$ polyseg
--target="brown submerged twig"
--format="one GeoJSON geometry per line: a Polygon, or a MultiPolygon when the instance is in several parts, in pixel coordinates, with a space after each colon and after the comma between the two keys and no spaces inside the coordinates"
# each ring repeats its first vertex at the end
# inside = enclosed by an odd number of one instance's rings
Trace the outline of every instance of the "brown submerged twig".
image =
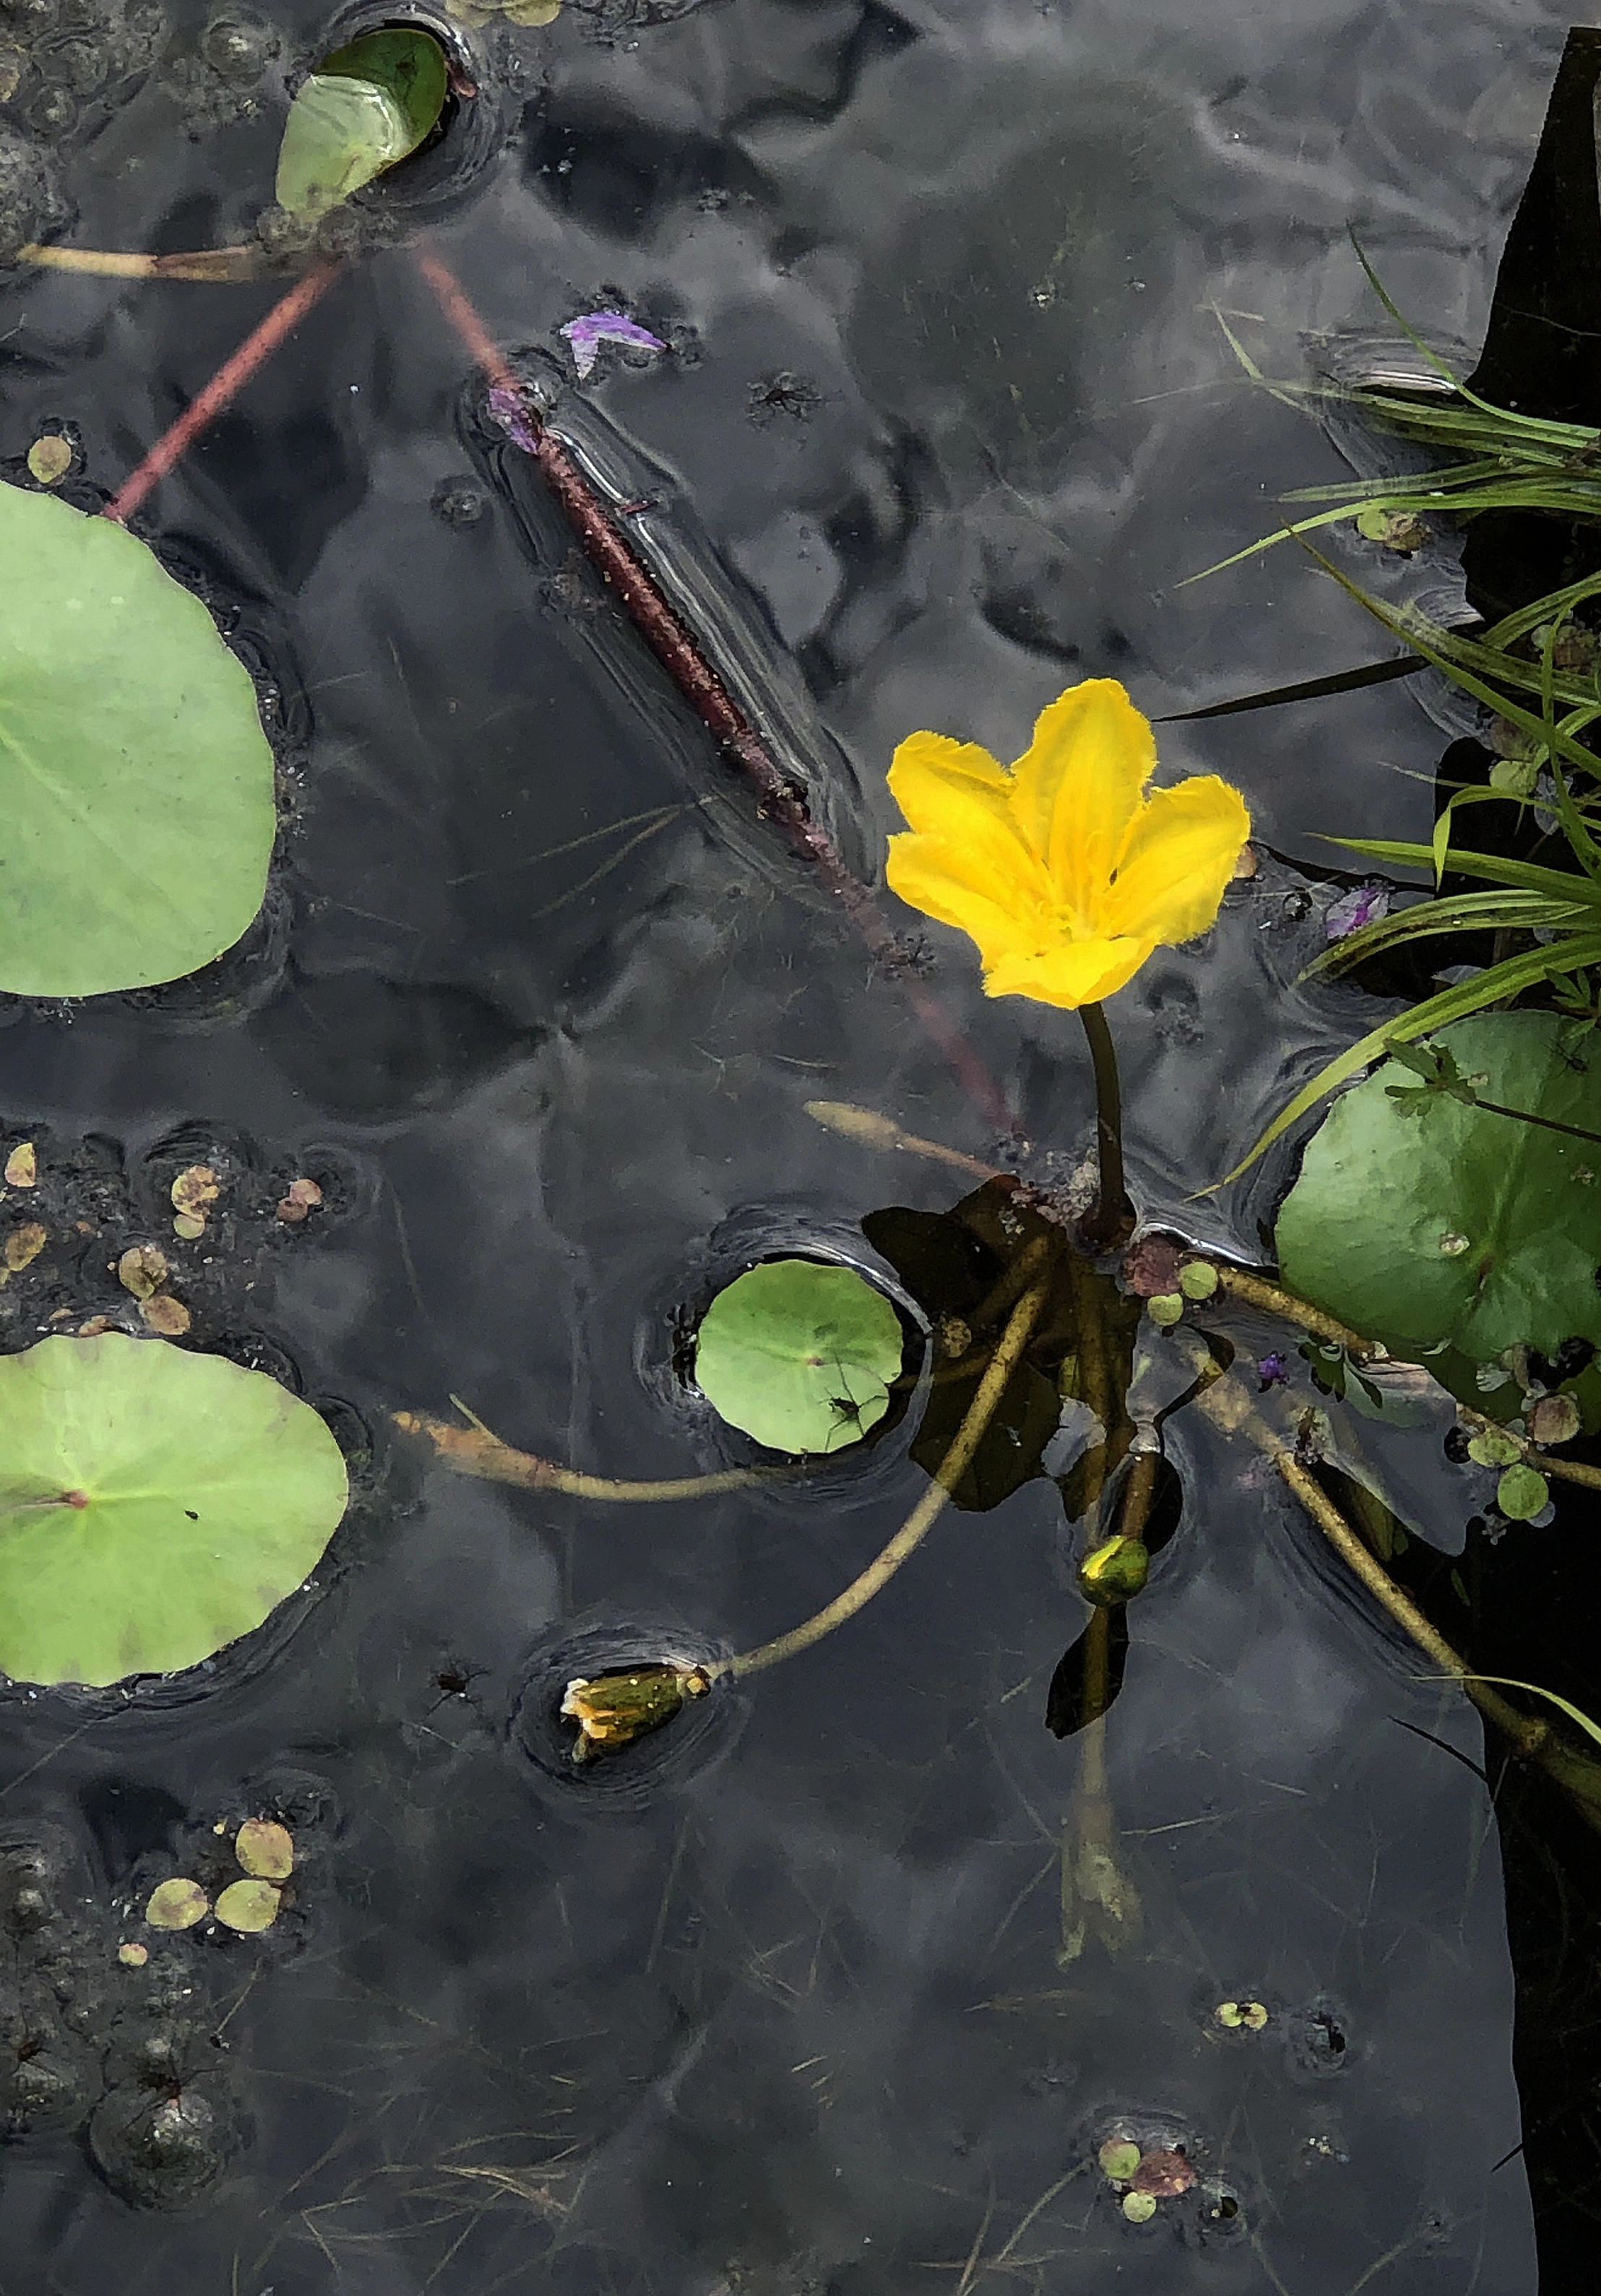
{"type": "Polygon", "coordinates": [[[509,363],[489,335],[449,266],[427,245],[413,249],[417,265],[488,381],[489,409],[508,437],[536,463],[592,564],[604,579],[678,691],[755,791],[761,815],[773,822],[847,915],[874,957],[895,978],[924,1029],[997,1130],[1010,1134],[1014,1123],[1004,1096],[932,990],[907,970],[902,945],[871,889],[855,876],[824,827],[812,817],[805,791],[784,771],[615,521],[613,512],[583,473],[572,454],[544,421],[509,363]]]}
{"type": "Polygon", "coordinates": [[[579,1497],[625,1503],[651,1503],[710,1496],[750,1488],[775,1479],[772,1473],[736,1469],[694,1476],[646,1480],[618,1479],[585,1473],[506,1445],[480,1423],[464,1428],[427,1414],[402,1411],[392,1414],[393,1423],[404,1433],[420,1437],[431,1446],[437,1459],[458,1473],[530,1490],[554,1491],[579,1497]]]}

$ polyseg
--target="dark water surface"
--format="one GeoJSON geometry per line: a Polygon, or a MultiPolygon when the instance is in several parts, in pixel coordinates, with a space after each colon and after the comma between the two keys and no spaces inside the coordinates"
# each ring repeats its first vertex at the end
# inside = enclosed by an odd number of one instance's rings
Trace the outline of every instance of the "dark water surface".
{"type": "MultiPolygon", "coordinates": [[[[389,1410],[464,1400],[505,1439],[607,1475],[691,1473],[719,1455],[665,1374],[672,1319],[725,1226],[775,1242],[894,1203],[945,1209],[953,1176],[821,1131],[806,1100],[858,1101],[980,1156],[996,1144],[907,1013],[788,861],[582,565],[519,456],[483,426],[468,361],[403,248],[351,268],[148,504],[140,531],[207,580],[277,676],[303,767],[278,947],[226,973],[225,994],[17,1014],[0,1037],[6,1133],[126,1166],[133,1229],[156,1214],[174,1133],[248,1175],[331,1174],[328,1221],[221,1228],[194,1334],[266,1360],[374,1435],[362,1505],[287,1632],[178,1702],[11,1695],[0,1708],[0,1839],[56,1841],[89,2038],[168,2045],[237,2152],[191,2208],[140,2210],[111,2188],[70,2128],[0,2152],[0,2292],[488,2296],[497,2289],[863,2295],[996,2287],[1523,2296],[1538,2284],[1516,2093],[1502,1868],[1476,1723],[1351,1595],[1252,1454],[1183,1413],[1167,1429],[1186,1513],[1129,1620],[1133,1649],[1107,1734],[1107,1798],[1140,1932],[1064,1959],[1062,1858],[1105,1810],[1041,1718],[1053,1668],[1083,1621],[1059,1491],[1038,1480],[990,1514],[950,1516],[867,1615],[751,1687],[691,1776],[634,1794],[542,1774],[509,1726],[534,1647],[584,1616],[747,1647],[821,1604],[878,1548],[924,1488],[897,1435],[811,1488],[640,1508],[513,1493],[430,1472],[383,1432],[389,1410]],[[283,1935],[174,1947],[165,1991],[116,1997],[113,1949],[148,1879],[229,1815],[275,1800],[298,1813],[307,1865],[283,1935]],[[1123,2221],[1093,2159],[1120,2114],[1190,2149],[1203,2184],[1145,2228],[1123,2221]],[[1261,2036],[1218,2034],[1216,2004],[1250,1996],[1274,2013],[1261,2036]]],[[[1408,309],[1474,343],[1568,16],[1523,4],[1043,5],[1027,0],[639,0],[483,39],[513,126],[505,152],[438,237],[497,339],[551,359],[565,319],[620,296],[674,350],[635,367],[612,356],[557,411],[714,625],[787,697],[784,753],[875,866],[893,742],[925,724],[1018,752],[1037,709],[1073,677],[1113,674],[1154,717],[1382,652],[1354,608],[1291,552],[1180,588],[1271,522],[1271,497],[1341,468],[1312,425],[1239,382],[1214,304],[1271,373],[1302,374],[1308,332],[1375,324],[1348,223],[1408,309]]],[[[1254,1259],[1284,1167],[1192,1204],[1355,1019],[1356,995],[1295,989],[1328,890],[1268,857],[1201,949],[1161,953],[1119,1002],[1135,1190],[1148,1214],[1254,1259]]],[[[4,299],[6,455],[53,415],[81,431],[89,484],[111,490],[280,291],[32,274],[4,299]]],[[[1237,781],[1267,844],[1318,869],[1317,831],[1426,834],[1436,741],[1413,695],[1399,687],[1165,734],[1164,761],[1237,781]]],[[[61,164],[81,244],[193,246],[245,235],[269,193],[282,99],[195,138],[197,84],[168,68],[61,164]]],[[[1089,1143],[1089,1074],[1072,1015],[983,999],[963,943],[931,933],[939,984],[1038,1143],[1072,1160],[1089,1143]]],[[[1492,1479],[1442,1463],[1436,1427],[1383,1455],[1408,1520],[1452,1554],[1492,1479]]],[[[275,17],[288,57],[315,53],[324,16],[275,17]]],[[[1154,1364],[1153,1409],[1185,1383],[1154,1364]]]]}

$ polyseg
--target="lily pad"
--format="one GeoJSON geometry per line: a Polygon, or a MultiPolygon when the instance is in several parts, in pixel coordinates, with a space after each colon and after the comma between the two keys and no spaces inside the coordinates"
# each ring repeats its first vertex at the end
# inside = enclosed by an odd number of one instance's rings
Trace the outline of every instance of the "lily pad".
{"type": "Polygon", "coordinates": [[[1601,1050],[1560,1015],[1520,1012],[1464,1020],[1433,1038],[1473,1084],[1474,1100],[1419,1085],[1415,1069],[1392,1061],[1341,1099],[1307,1148],[1301,1176],[1280,1210],[1276,1238],[1285,1285],[1403,1355],[1416,1356],[1446,1343],[1482,1362],[1523,1343],[1551,1356],[1570,1337],[1601,1343],[1601,1144],[1490,1111],[1485,1102],[1601,1133],[1601,1050]]]}
{"type": "Polygon", "coordinates": [[[430,135],[440,119],[448,89],[445,54],[438,40],[419,29],[392,27],[364,36],[325,58],[293,97],[284,128],[276,170],[275,197],[282,207],[310,221],[322,215],[415,151],[430,135]]]}
{"type": "Polygon", "coordinates": [[[341,1453],[323,1418],[270,1378],[222,1359],[109,1331],[90,1340],[55,1336],[0,1360],[0,1670],[16,1681],[105,1685],[135,1674],[171,1672],[194,1665],[253,1628],[315,1568],[345,1510],[348,1483],[341,1453]]]}
{"type": "Polygon", "coordinates": [[[697,1338],[694,1377],[721,1417],[771,1448],[796,1454],[833,1453],[856,1442],[883,1417],[889,1406],[889,1384],[901,1371],[904,1341],[897,1310],[882,1292],[852,1268],[799,1258],[761,1263],[737,1278],[715,1297],[702,1321],[697,1338]]]}
{"type": "Polygon", "coordinates": [[[150,549],[111,520],[86,515],[58,498],[0,484],[0,750],[6,761],[5,898],[0,906],[0,990],[29,996],[75,997],[169,981],[199,969],[239,940],[261,906],[276,828],[274,764],[248,673],[224,644],[201,603],[164,572],[150,549]]]}

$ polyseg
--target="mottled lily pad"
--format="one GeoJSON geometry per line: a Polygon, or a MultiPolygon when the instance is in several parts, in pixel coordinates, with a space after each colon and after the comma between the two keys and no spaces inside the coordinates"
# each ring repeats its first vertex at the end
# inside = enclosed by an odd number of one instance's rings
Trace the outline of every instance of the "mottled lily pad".
{"type": "Polygon", "coordinates": [[[293,1841],[288,1829],[275,1821],[254,1819],[246,1821],[238,1830],[234,1844],[235,1856],[245,1874],[275,1882],[284,1881],[292,1872],[294,1862],[293,1841]]]}
{"type": "Polygon", "coordinates": [[[272,1925],[281,1907],[281,1892],[267,1880],[251,1877],[234,1882],[220,1891],[215,1908],[217,1919],[227,1928],[242,1934],[260,1933],[272,1925]]]}
{"type": "Polygon", "coordinates": [[[0,905],[0,990],[29,996],[75,997],[169,981],[196,971],[237,942],[261,907],[276,827],[275,767],[249,675],[224,644],[201,603],[164,571],[151,551],[111,520],[87,516],[56,497],[0,484],[0,751],[5,758],[4,902],[0,905]]]}
{"type": "Polygon", "coordinates": [[[144,1917],[147,1925],[160,1930],[181,1931],[196,1925],[210,1909],[205,1890],[192,1879],[176,1876],[156,1886],[146,1905],[144,1917]]]}
{"type": "Polygon", "coordinates": [[[694,1377],[722,1418],[771,1448],[798,1454],[834,1452],[857,1441],[883,1417],[889,1407],[889,1384],[901,1369],[904,1343],[899,1318],[887,1297],[853,1267],[789,1258],[762,1263],[738,1277],[712,1300],[698,1332],[694,1377]]]}
{"type": "Polygon", "coordinates": [[[256,1627],[315,1568],[345,1509],[348,1480],[338,1444],[319,1414],[265,1374],[160,1341],[109,1332],[90,1339],[53,1337],[0,1361],[0,1670],[18,1681],[105,1685],[134,1674],[171,1672],[196,1664],[256,1627]]]}

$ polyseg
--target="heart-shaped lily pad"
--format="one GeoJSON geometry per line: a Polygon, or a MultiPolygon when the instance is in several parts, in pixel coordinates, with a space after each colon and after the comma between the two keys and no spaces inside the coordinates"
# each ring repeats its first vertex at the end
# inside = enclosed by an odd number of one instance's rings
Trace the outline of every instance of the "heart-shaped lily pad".
{"type": "Polygon", "coordinates": [[[738,1277],[714,1298],[698,1327],[695,1381],[723,1419],[771,1448],[796,1454],[834,1452],[856,1442],[883,1418],[889,1406],[888,1385],[901,1369],[904,1342],[899,1316],[890,1300],[863,1275],[849,1267],[786,1258],[760,1264],[738,1277]]]}
{"type": "Polygon", "coordinates": [[[1471,1018],[1440,1031],[1430,1042],[1439,1063],[1436,1081],[1392,1061],[1339,1100],[1307,1149],[1301,1175],[1279,1213],[1276,1238],[1285,1283],[1353,1326],[1412,1356],[1446,1343],[1482,1362],[1522,1343],[1550,1355],[1569,1337],[1601,1342],[1601,1144],[1550,1125],[1601,1133],[1601,1042],[1557,1015],[1520,1012],[1471,1018]],[[1546,1119],[1541,1125],[1490,1110],[1490,1103],[1546,1119]]]}
{"type": "Polygon", "coordinates": [[[173,1672],[197,1663],[256,1627],[316,1567],[345,1510],[348,1481],[341,1453],[322,1416],[265,1374],[161,1341],[109,1332],[89,1339],[53,1337],[0,1361],[0,1670],[17,1681],[104,1685],[135,1674],[173,1672]]]}
{"type": "Polygon", "coordinates": [[[275,832],[275,768],[249,674],[224,644],[202,603],[165,572],[149,549],[112,521],[85,515],[57,498],[0,484],[0,759],[4,774],[4,831],[0,906],[0,990],[44,997],[81,996],[175,980],[201,968],[240,939],[261,906],[275,832]]]}

